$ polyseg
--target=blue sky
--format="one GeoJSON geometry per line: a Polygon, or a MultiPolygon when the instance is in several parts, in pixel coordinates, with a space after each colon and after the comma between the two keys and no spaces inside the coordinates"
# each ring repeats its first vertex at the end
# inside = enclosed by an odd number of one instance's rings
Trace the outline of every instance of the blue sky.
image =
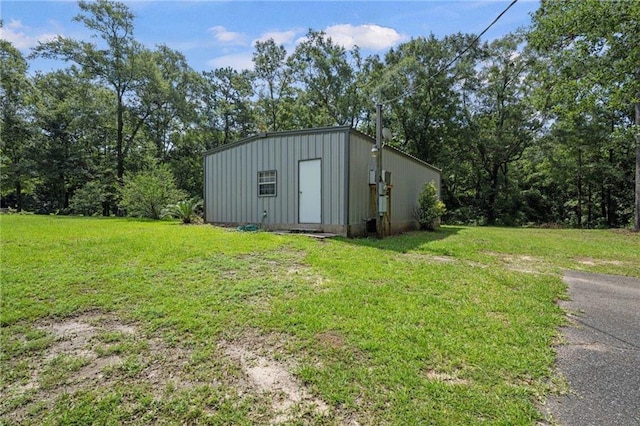
{"type": "MultiPolygon", "coordinates": [[[[238,69],[251,68],[251,58],[255,41],[272,38],[291,53],[310,28],[327,32],[334,41],[348,48],[357,43],[364,55],[385,53],[388,49],[405,41],[432,33],[439,37],[459,32],[479,34],[511,1],[491,0],[400,1],[179,1],[124,1],[135,15],[135,38],[150,48],[162,43],[182,52],[195,70],[202,71],[228,66],[238,69]]],[[[37,1],[1,0],[0,5],[0,16],[4,22],[4,28],[0,29],[0,37],[10,41],[26,55],[40,41],[45,41],[57,35],[90,41],[91,33],[83,25],[71,20],[79,11],[76,1],[37,1]]],[[[539,0],[519,0],[483,38],[492,40],[530,23],[530,14],[538,8],[539,0]]],[[[31,63],[31,71],[38,70],[48,71],[62,65],[51,60],[38,60],[31,63]]]]}

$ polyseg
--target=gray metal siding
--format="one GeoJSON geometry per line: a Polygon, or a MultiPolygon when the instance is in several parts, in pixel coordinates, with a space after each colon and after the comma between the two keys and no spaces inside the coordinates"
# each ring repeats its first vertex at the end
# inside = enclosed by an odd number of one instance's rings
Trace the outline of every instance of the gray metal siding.
{"type": "Polygon", "coordinates": [[[369,205],[370,207],[369,170],[375,166],[375,161],[371,156],[371,149],[373,145],[370,139],[362,135],[352,132],[350,141],[349,158],[350,163],[349,168],[349,225],[356,225],[363,224],[365,219],[370,216],[369,205]]]}
{"type": "Polygon", "coordinates": [[[391,172],[391,183],[393,187],[391,191],[391,222],[414,221],[413,211],[417,204],[417,198],[425,183],[434,182],[438,191],[438,196],[440,196],[440,172],[424,165],[390,149],[384,149],[383,156],[383,169],[391,172]]]}
{"type": "MultiPolygon", "coordinates": [[[[383,150],[383,169],[391,172],[391,182],[393,186],[391,193],[391,223],[414,221],[413,210],[417,203],[417,198],[425,183],[434,182],[439,192],[440,188],[440,171],[408,156],[388,147],[383,150]]],[[[371,157],[372,139],[355,132],[351,135],[350,149],[349,202],[349,225],[355,225],[362,224],[364,219],[370,215],[369,208],[370,204],[369,179],[369,170],[375,167],[375,160],[371,157]]]]}
{"type": "Polygon", "coordinates": [[[229,148],[208,153],[205,157],[205,209],[207,222],[230,223],[298,224],[298,161],[313,159],[322,159],[322,224],[345,225],[346,221],[344,204],[345,194],[346,165],[344,157],[348,131],[340,128],[334,131],[267,135],[263,138],[252,138],[245,143],[236,144],[229,148]],[[258,197],[257,182],[258,171],[277,170],[277,195],[273,197],[258,197]],[[267,211],[267,216],[263,220],[263,211],[267,211]]]}

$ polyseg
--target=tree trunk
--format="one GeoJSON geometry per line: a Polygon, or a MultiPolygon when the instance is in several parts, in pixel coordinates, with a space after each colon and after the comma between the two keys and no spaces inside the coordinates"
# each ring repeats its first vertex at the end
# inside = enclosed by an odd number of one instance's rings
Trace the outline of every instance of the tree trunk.
{"type": "Polygon", "coordinates": [[[578,228],[582,228],[582,153],[580,150],[578,153],[578,168],[577,185],[578,197],[576,210],[577,220],[577,224],[578,228]]]}
{"type": "MultiPolygon", "coordinates": [[[[636,102],[635,107],[636,147],[635,179],[635,214],[633,230],[637,232],[640,231],[640,102],[636,102]]],[[[640,100],[640,92],[636,95],[640,100]]]]}
{"type": "Polygon", "coordinates": [[[22,191],[20,178],[15,181],[16,202],[16,208],[17,212],[21,212],[22,210],[23,204],[22,191]]]}
{"type": "MultiPolygon", "coordinates": [[[[612,192],[612,186],[610,182],[607,186],[606,193],[606,200],[607,222],[609,228],[613,227],[615,222],[615,209],[613,205],[612,192]]],[[[614,168],[614,160],[613,149],[609,149],[609,164],[614,168]]],[[[610,180],[613,181],[613,179],[610,180]]]]}
{"type": "Polygon", "coordinates": [[[491,177],[490,191],[488,196],[487,221],[487,225],[493,226],[496,222],[496,206],[498,190],[499,182],[498,184],[499,174],[500,169],[498,165],[494,165],[492,170],[491,177]]]}
{"type": "Polygon", "coordinates": [[[604,221],[609,228],[613,226],[614,220],[614,216],[613,212],[611,191],[610,187],[603,184],[600,187],[600,193],[601,199],[600,204],[601,212],[601,216],[604,221]]]}
{"type": "Polygon", "coordinates": [[[593,207],[592,186],[590,182],[587,186],[587,228],[592,227],[593,221],[593,207]]]}
{"type": "Polygon", "coordinates": [[[124,134],[124,125],[123,121],[124,109],[122,95],[121,93],[118,93],[117,100],[117,144],[116,148],[117,162],[117,180],[120,185],[124,184],[123,178],[124,174],[124,134]]]}

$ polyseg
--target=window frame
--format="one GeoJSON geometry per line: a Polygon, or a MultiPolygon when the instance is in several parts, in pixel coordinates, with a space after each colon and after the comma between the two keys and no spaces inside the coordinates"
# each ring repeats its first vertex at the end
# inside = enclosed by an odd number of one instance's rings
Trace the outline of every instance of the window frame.
{"type": "Polygon", "coordinates": [[[277,170],[265,170],[263,171],[258,171],[257,178],[257,191],[258,197],[277,197],[277,170]],[[271,187],[269,186],[273,186],[273,193],[263,193],[264,188],[271,187]],[[262,181],[266,178],[271,177],[272,174],[272,179],[266,181],[262,181]]]}

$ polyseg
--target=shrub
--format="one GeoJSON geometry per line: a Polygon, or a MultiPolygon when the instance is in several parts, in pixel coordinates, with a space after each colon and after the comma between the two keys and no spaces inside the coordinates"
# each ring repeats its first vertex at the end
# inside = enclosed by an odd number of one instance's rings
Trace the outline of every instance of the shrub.
{"type": "Polygon", "coordinates": [[[171,217],[180,219],[185,224],[189,224],[200,218],[199,211],[203,204],[203,201],[197,197],[194,198],[168,205],[161,211],[161,218],[171,217]]]}
{"type": "Polygon", "coordinates": [[[99,215],[103,209],[103,203],[105,200],[105,195],[102,189],[101,183],[97,181],[90,181],[80,188],[76,190],[69,203],[69,207],[74,214],[79,214],[89,216],[99,215]]]}
{"type": "Polygon", "coordinates": [[[122,198],[120,207],[124,209],[129,216],[144,217],[154,219],[160,219],[162,208],[168,204],[174,203],[181,199],[185,198],[185,194],[176,187],[173,175],[167,166],[163,165],[142,172],[136,175],[125,183],[121,191],[122,198]]]}
{"type": "Polygon", "coordinates": [[[434,230],[439,225],[440,217],[445,214],[446,210],[444,203],[437,198],[437,190],[433,182],[430,183],[425,184],[418,198],[418,205],[415,211],[415,216],[422,230],[434,230]]]}

